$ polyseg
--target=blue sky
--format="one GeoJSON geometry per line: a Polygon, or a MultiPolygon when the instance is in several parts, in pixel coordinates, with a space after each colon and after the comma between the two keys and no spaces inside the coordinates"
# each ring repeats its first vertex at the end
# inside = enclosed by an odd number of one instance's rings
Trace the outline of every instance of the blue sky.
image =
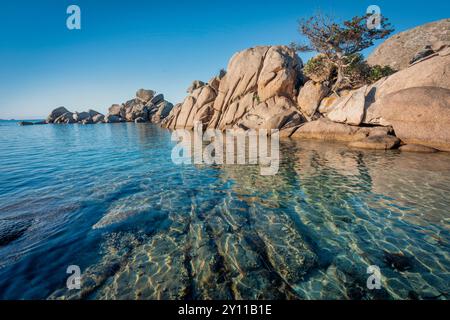
{"type": "Polygon", "coordinates": [[[312,0],[306,1],[225,0],[159,1],[129,0],[125,1],[63,0],[18,1],[2,0],[0,6],[0,118],[32,119],[45,117],[53,108],[63,105],[73,112],[92,108],[105,113],[110,104],[123,102],[133,97],[136,90],[140,88],[154,89],[165,94],[168,100],[175,103],[184,100],[186,89],[195,78],[206,81],[227,65],[228,60],[235,52],[257,45],[287,44],[301,39],[297,32],[297,20],[302,17],[308,17],[319,10],[343,19],[363,14],[369,5],[377,4],[399,32],[424,23],[450,17],[450,3],[444,0],[374,1],[359,0],[351,1],[312,0]],[[72,3],[81,7],[82,29],[70,31],[66,27],[66,9],[72,3]]]}

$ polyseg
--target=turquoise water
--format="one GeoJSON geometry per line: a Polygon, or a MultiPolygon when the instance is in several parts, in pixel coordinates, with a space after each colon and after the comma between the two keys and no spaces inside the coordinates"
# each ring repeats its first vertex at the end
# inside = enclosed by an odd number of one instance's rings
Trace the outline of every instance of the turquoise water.
{"type": "Polygon", "coordinates": [[[18,127],[14,122],[0,122],[0,299],[56,299],[60,298],[111,299],[423,299],[448,299],[450,279],[450,154],[407,154],[396,151],[378,152],[352,150],[338,144],[284,141],[281,145],[282,161],[279,174],[272,177],[261,177],[258,166],[176,166],[171,161],[172,142],[169,131],[147,124],[130,124],[47,126],[18,127]],[[79,265],[82,273],[81,290],[65,290],[68,265],[79,265]],[[367,285],[367,266],[377,265],[382,273],[381,290],[368,290],[367,285]]]}

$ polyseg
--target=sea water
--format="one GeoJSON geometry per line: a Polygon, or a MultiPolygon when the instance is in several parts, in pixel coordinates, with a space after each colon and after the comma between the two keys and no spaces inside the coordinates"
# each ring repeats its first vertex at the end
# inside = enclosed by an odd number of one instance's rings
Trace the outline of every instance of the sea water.
{"type": "Polygon", "coordinates": [[[320,142],[281,140],[280,169],[276,176],[261,176],[258,165],[176,165],[170,159],[174,145],[170,131],[148,124],[51,125],[19,127],[16,122],[2,121],[0,125],[0,299],[389,299],[449,299],[450,277],[450,153],[427,154],[403,153],[396,151],[364,151],[349,149],[345,145],[320,142]],[[81,274],[80,289],[68,290],[69,266],[78,266],[81,274]],[[373,267],[380,268],[379,289],[370,285],[373,267]]]}

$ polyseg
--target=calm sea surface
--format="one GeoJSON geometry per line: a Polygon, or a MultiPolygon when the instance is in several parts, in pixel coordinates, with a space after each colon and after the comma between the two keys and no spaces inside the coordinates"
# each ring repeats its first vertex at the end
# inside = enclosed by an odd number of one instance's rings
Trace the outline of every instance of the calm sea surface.
{"type": "Polygon", "coordinates": [[[262,177],[258,166],[177,166],[171,162],[171,132],[149,124],[67,125],[19,127],[16,122],[0,122],[0,299],[84,298],[89,299],[414,299],[450,299],[450,154],[409,154],[396,151],[378,152],[352,150],[338,144],[284,141],[281,145],[282,162],[278,176],[262,177]],[[81,290],[66,290],[67,268],[72,265],[80,266],[82,274],[81,290]],[[368,290],[367,280],[374,273],[367,273],[368,266],[377,266],[381,273],[381,290],[368,290]]]}

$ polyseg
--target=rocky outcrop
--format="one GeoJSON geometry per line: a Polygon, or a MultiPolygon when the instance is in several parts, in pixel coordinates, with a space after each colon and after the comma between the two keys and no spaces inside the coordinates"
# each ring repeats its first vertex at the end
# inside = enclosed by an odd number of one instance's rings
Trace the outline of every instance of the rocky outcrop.
{"type": "Polygon", "coordinates": [[[397,70],[401,70],[408,67],[415,60],[420,59],[420,55],[425,56],[427,50],[429,55],[439,50],[445,45],[450,46],[450,18],[423,25],[395,35],[387,40],[378,47],[374,51],[368,58],[368,63],[372,65],[388,65],[397,70]]]}
{"type": "Polygon", "coordinates": [[[284,46],[267,46],[247,49],[234,55],[229,63],[227,71],[214,78],[207,85],[196,81],[188,91],[190,95],[179,105],[175,108],[164,125],[173,129],[184,128],[191,129],[195,121],[201,121],[206,127],[223,130],[231,128],[254,129],[284,129],[300,124],[304,119],[299,111],[295,102],[298,88],[300,84],[302,63],[294,51],[284,46]]]}

